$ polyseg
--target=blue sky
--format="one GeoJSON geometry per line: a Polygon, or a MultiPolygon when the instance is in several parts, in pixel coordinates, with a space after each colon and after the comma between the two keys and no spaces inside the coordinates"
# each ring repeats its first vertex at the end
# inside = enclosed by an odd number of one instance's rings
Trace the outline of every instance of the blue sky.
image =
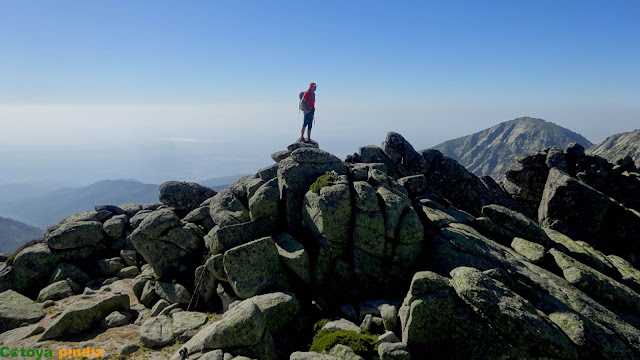
{"type": "Polygon", "coordinates": [[[389,101],[426,98],[449,102],[569,102],[596,101],[617,105],[637,100],[640,56],[639,1],[465,1],[409,2],[201,1],[2,1],[0,30],[4,35],[0,66],[4,85],[0,89],[0,103],[200,103],[244,101],[247,97],[260,102],[287,101],[291,90],[305,86],[309,79],[318,82],[326,100],[339,100],[350,97],[389,101]]]}
{"type": "Polygon", "coordinates": [[[312,81],[318,82],[317,140],[328,150],[340,154],[357,151],[357,146],[380,143],[388,130],[401,132],[419,149],[521,116],[539,117],[566,127],[597,143],[613,133],[638,129],[640,89],[640,2],[633,0],[601,1],[314,1],[10,1],[0,0],[0,105],[0,144],[32,146],[56,142],[56,138],[68,136],[63,144],[133,144],[144,139],[189,139],[216,142],[262,144],[247,157],[264,156],[285,147],[298,135],[302,117],[297,114],[296,96],[312,81]],[[159,113],[170,117],[162,127],[153,124],[159,113]]]}

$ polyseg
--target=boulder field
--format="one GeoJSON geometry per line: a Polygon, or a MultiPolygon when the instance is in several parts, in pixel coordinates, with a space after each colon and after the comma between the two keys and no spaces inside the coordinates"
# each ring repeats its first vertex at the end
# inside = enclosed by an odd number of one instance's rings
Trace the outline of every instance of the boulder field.
{"type": "Polygon", "coordinates": [[[272,155],[274,164],[243,178],[219,192],[189,182],[171,182],[161,185],[158,204],[101,205],[49,227],[41,240],[24,246],[0,266],[0,343],[14,347],[30,339],[45,347],[55,341],[81,345],[88,335],[125,327],[136,335],[114,355],[136,359],[155,352],[159,358],[186,359],[456,359],[551,358],[555,359],[640,358],[640,173],[633,163],[614,165],[595,155],[586,155],[580,145],[570,144],[567,149],[551,148],[520,156],[500,184],[489,177],[478,177],[435,149],[418,152],[400,134],[390,132],[380,146],[364,146],[344,161],[314,145],[297,143],[272,155]],[[47,309],[65,305],[54,315],[47,309]]]}

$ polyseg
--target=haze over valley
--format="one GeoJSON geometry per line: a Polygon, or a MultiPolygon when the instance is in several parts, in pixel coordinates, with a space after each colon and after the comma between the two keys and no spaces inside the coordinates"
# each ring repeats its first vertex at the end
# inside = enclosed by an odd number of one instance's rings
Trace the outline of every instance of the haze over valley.
{"type": "MultiPolygon", "coordinates": [[[[290,104],[274,106],[251,104],[192,106],[152,106],[96,105],[66,106],[58,105],[18,106],[0,105],[0,184],[36,182],[45,182],[64,186],[84,186],[106,179],[134,179],[145,183],[158,184],[172,180],[198,181],[210,178],[248,173],[272,163],[270,154],[288,145],[299,136],[299,118],[294,97],[290,104]]],[[[580,134],[593,143],[599,143],[612,134],[634,130],[635,118],[632,112],[605,108],[592,111],[541,109],[536,111],[530,106],[484,108],[480,106],[445,106],[427,102],[404,105],[368,104],[359,112],[360,104],[328,103],[318,113],[312,135],[324,148],[342,158],[364,144],[378,144],[386,132],[393,131],[403,134],[420,149],[430,147],[495,126],[499,123],[528,115],[546,120],[580,134]]]]}

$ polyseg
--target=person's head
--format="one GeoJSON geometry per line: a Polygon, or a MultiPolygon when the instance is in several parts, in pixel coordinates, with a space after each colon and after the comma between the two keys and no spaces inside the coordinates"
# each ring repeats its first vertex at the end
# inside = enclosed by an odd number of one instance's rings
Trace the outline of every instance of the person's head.
{"type": "Polygon", "coordinates": [[[313,91],[314,93],[317,87],[317,84],[315,82],[311,82],[309,86],[309,90],[313,91]]]}

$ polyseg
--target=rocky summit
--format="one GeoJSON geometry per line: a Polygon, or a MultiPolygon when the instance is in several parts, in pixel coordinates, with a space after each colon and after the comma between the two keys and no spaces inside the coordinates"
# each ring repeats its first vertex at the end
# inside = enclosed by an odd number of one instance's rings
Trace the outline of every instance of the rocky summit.
{"type": "Polygon", "coordinates": [[[523,117],[501,123],[492,127],[470,135],[447,141],[432,148],[440,150],[444,154],[458,161],[477,176],[486,175],[492,176],[495,180],[500,180],[508,168],[515,164],[515,159],[518,155],[554,146],[564,146],[575,141],[588,149],[593,144],[581,135],[553,123],[540,119],[527,117],[523,117]]]}
{"type": "Polygon", "coordinates": [[[219,193],[192,183],[170,182],[160,187],[159,203],[106,205],[68,217],[48,228],[43,238],[25,245],[0,266],[0,344],[10,349],[100,348],[115,358],[146,359],[441,359],[638,359],[640,353],[640,173],[634,163],[613,164],[598,156],[586,154],[581,144],[541,149],[519,157],[499,184],[488,176],[479,177],[435,148],[418,152],[398,133],[388,133],[381,146],[364,146],[344,161],[311,144],[296,143],[271,155],[275,163],[241,179],[219,193]]]}

